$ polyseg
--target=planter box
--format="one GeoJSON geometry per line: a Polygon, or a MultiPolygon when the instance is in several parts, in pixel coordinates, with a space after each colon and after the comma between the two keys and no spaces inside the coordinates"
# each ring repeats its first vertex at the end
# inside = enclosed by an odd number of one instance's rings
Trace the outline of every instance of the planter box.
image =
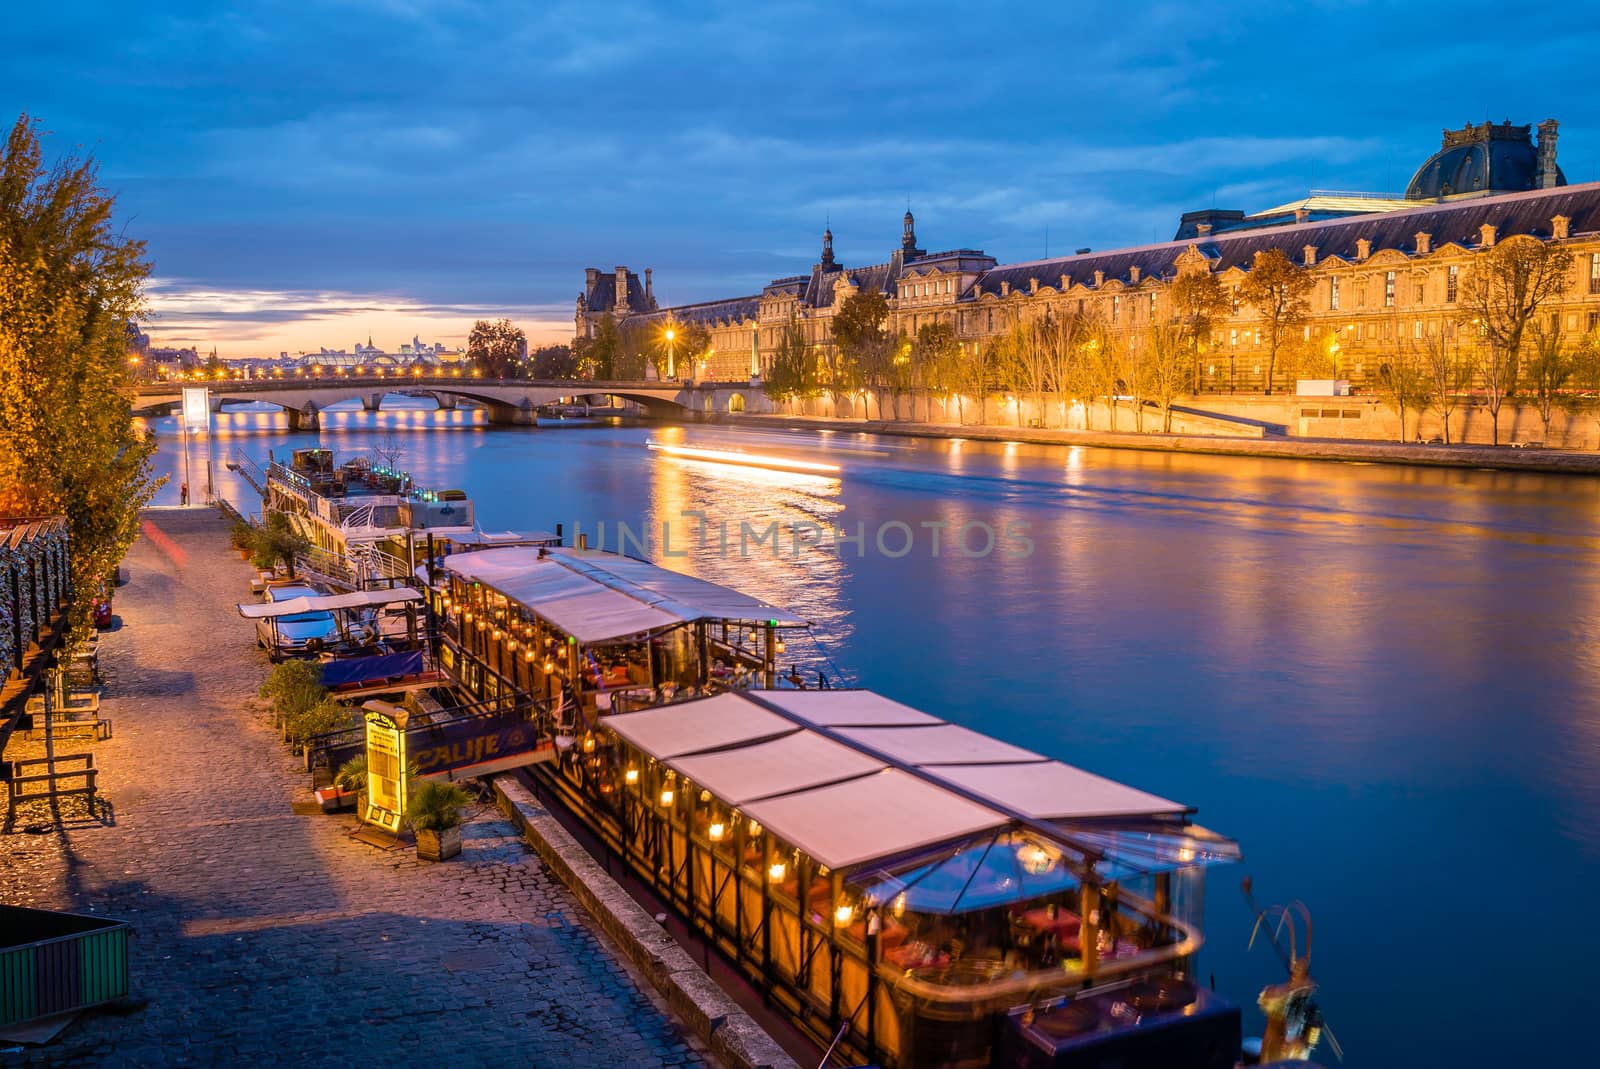
{"type": "Polygon", "coordinates": [[[314,793],[324,812],[328,813],[355,808],[359,794],[358,790],[343,790],[332,786],[317,789],[314,793]]]}
{"type": "Polygon", "coordinates": [[[11,906],[0,906],[0,1027],[106,1003],[128,995],[128,925],[123,921],[11,906]]]}
{"type": "Polygon", "coordinates": [[[442,861],[459,855],[461,851],[461,827],[458,825],[441,831],[415,830],[418,859],[432,861],[442,861]]]}

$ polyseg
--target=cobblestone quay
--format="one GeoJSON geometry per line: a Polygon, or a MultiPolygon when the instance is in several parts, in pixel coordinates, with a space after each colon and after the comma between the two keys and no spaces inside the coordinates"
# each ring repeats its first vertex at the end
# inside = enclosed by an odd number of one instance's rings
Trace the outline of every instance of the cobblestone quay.
{"type": "Polygon", "coordinates": [[[350,838],[353,818],[295,814],[290,803],[310,801],[306,777],[277,739],[255,696],[267,663],[234,605],[248,597],[248,569],[229,548],[227,526],[210,510],[152,511],[127,563],[130,582],[116,594],[117,626],[100,644],[114,738],[95,744],[107,812],[92,822],[72,808],[44,835],[24,831],[51,820],[48,812],[19,813],[17,834],[0,835],[0,902],[111,915],[132,922],[132,993],[149,1005],[124,1016],[91,1013],[71,1025],[52,1045],[0,1055],[0,1066],[324,1065],[344,1063],[567,1067],[694,1066],[710,1063],[628,971],[571,897],[490,804],[465,827],[463,856],[445,864],[418,863],[412,850],[382,850],[350,838]]]}

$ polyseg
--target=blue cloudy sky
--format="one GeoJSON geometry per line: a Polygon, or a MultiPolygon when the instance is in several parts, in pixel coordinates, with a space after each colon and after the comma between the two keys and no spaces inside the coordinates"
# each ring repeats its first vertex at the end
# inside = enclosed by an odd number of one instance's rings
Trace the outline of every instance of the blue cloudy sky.
{"type": "Polygon", "coordinates": [[[809,269],[826,219],[845,263],[880,262],[895,245],[908,197],[924,248],[978,247],[1009,261],[1056,251],[1167,240],[1182,209],[1214,205],[1256,210],[1317,189],[1399,190],[1448,126],[1487,119],[1562,120],[1560,159],[1571,181],[1600,179],[1599,22],[1577,4],[1189,3],[718,3],[673,4],[346,0],[103,3],[66,1],[9,5],[0,110],[37,116],[55,148],[93,151],[132,234],[148,239],[155,268],[153,332],[160,342],[216,344],[226,356],[349,345],[357,339],[461,341],[474,318],[508,314],[541,341],[567,332],[584,266],[654,266],[659,299],[684,302],[752,292],[766,279],[809,269]]]}

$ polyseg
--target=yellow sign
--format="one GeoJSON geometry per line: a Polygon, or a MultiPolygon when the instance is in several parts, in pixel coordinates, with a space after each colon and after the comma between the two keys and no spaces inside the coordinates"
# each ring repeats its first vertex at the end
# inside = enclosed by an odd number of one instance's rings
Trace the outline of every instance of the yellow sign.
{"type": "Polygon", "coordinates": [[[408,795],[406,742],[405,727],[409,715],[405,709],[384,702],[370,701],[363,706],[367,711],[365,720],[368,773],[367,808],[361,819],[397,834],[401,828],[408,795]]]}

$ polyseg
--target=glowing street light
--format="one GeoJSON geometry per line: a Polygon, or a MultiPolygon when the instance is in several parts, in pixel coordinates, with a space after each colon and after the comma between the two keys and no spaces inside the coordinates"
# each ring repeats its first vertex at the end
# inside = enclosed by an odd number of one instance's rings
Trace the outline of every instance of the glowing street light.
{"type": "Polygon", "coordinates": [[[675,377],[674,345],[676,336],[675,327],[669,326],[665,330],[664,335],[667,345],[667,364],[666,375],[669,380],[675,377]]]}

